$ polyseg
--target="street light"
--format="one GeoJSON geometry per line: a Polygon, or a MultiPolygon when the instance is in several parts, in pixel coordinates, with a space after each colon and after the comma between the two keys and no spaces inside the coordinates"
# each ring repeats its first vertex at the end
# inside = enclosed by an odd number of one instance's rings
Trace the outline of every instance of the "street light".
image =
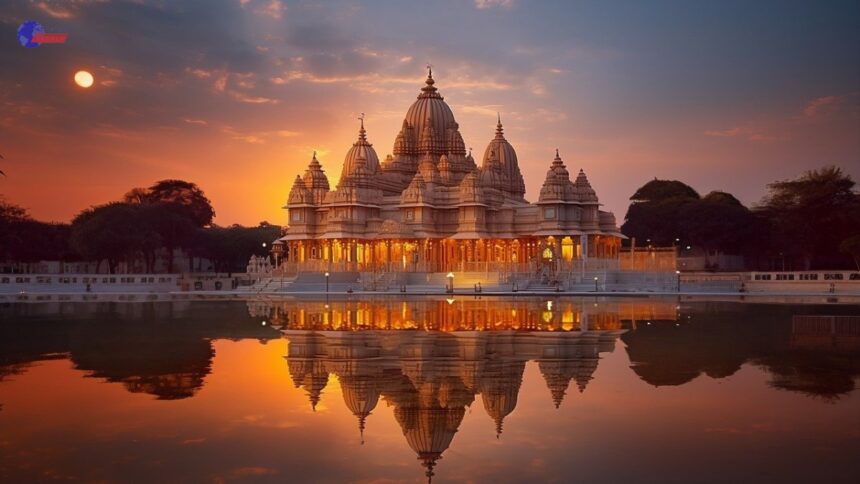
{"type": "Polygon", "coordinates": [[[676,270],[677,282],[677,292],[680,292],[681,288],[681,274],[680,270],[676,270]]]}
{"type": "Polygon", "coordinates": [[[595,288],[595,292],[599,291],[598,290],[598,276],[595,276],[594,278],[595,288]]]}
{"type": "Polygon", "coordinates": [[[448,292],[453,294],[454,290],[454,273],[450,271],[447,275],[448,280],[449,278],[449,283],[448,292]]]}
{"type": "Polygon", "coordinates": [[[326,291],[327,295],[329,291],[329,282],[330,274],[329,272],[325,272],[326,284],[326,291]]]}
{"type": "Polygon", "coordinates": [[[267,243],[265,242],[263,242],[262,245],[263,248],[266,248],[267,247],[267,243]]]}

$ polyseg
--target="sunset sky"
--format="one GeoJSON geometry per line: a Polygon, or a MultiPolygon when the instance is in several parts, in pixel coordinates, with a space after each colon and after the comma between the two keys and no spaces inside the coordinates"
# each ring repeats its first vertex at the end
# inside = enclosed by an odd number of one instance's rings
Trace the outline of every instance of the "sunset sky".
{"type": "Polygon", "coordinates": [[[681,179],[703,193],[717,189],[732,192],[747,205],[759,200],[768,182],[794,177],[807,170],[835,163],[860,180],[860,3],[853,1],[641,1],[549,2],[518,0],[368,1],[283,1],[273,0],[123,1],[4,1],[0,13],[0,166],[0,194],[41,220],[68,221],[81,209],[120,198],[128,189],[166,178],[182,178],[199,184],[215,205],[217,224],[287,223],[282,207],[295,175],[303,171],[315,149],[334,186],[345,154],[357,136],[359,114],[365,112],[368,137],[382,159],[389,152],[406,111],[417,95],[431,62],[438,89],[452,108],[467,144],[480,155],[493,135],[498,111],[508,139],[517,151],[530,200],[534,200],[557,147],[571,172],[584,168],[602,203],[622,220],[633,191],[652,177],[681,179]],[[24,20],[38,20],[48,32],[68,32],[67,43],[27,49],[18,44],[15,31],[24,20]],[[73,84],[75,71],[92,71],[96,83],[87,90],[73,84]]]}

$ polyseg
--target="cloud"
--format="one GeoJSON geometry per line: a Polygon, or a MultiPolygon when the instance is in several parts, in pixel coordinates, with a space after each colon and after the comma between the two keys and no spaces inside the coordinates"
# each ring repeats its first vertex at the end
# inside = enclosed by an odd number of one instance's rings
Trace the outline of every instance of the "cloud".
{"type": "Polygon", "coordinates": [[[772,142],[789,140],[799,133],[813,129],[816,124],[821,129],[834,122],[838,122],[843,116],[855,121],[860,119],[860,103],[857,102],[860,97],[860,92],[852,92],[844,95],[832,95],[817,97],[806,102],[801,110],[790,116],[764,116],[727,129],[706,130],[703,134],[710,137],[729,138],[738,138],[753,142],[772,142]]]}
{"type": "Polygon", "coordinates": [[[186,68],[184,71],[199,78],[209,78],[213,72],[198,68],[191,69],[193,68],[186,68]]]}
{"type": "Polygon", "coordinates": [[[500,8],[509,9],[514,6],[514,0],[474,0],[474,4],[475,8],[479,9],[483,9],[500,8]]]}
{"type": "Polygon", "coordinates": [[[201,119],[183,118],[182,121],[189,124],[202,125],[208,125],[208,121],[201,119]]]}
{"type": "Polygon", "coordinates": [[[765,130],[773,128],[761,127],[757,128],[751,124],[743,127],[737,127],[721,130],[708,130],[704,132],[704,136],[723,138],[741,138],[755,142],[769,142],[778,140],[785,137],[771,134],[766,134],[765,130]]]}
{"type": "Polygon", "coordinates": [[[464,105],[458,106],[458,111],[465,113],[478,114],[488,116],[495,118],[500,111],[501,105],[491,104],[493,105],[464,105]]]}
{"type": "Polygon", "coordinates": [[[58,5],[51,3],[43,1],[36,4],[37,8],[46,14],[54,18],[63,19],[69,19],[75,16],[74,15],[73,11],[63,6],[58,5]]]}
{"type": "Polygon", "coordinates": [[[267,16],[274,19],[280,20],[282,16],[286,9],[286,6],[279,0],[269,0],[265,5],[257,8],[253,11],[257,14],[267,16]]]}
{"type": "Polygon", "coordinates": [[[704,135],[714,137],[735,137],[741,134],[741,128],[736,127],[732,128],[723,130],[708,130],[704,132],[704,135]]]}
{"type": "Polygon", "coordinates": [[[842,96],[822,96],[824,97],[819,97],[812,100],[807,103],[803,110],[803,115],[809,117],[815,117],[829,114],[836,110],[844,99],[842,96]]]}
{"type": "MultiPolygon", "coordinates": [[[[252,144],[262,144],[266,143],[267,139],[274,138],[292,138],[302,136],[302,132],[283,129],[279,130],[262,131],[254,132],[240,132],[230,126],[223,126],[219,130],[232,139],[246,142],[252,144]]],[[[187,123],[192,121],[185,120],[187,123]]]]}
{"type": "Polygon", "coordinates": [[[227,75],[220,75],[215,81],[213,85],[216,91],[220,92],[224,92],[226,88],[228,77],[227,79],[227,75]]]}
{"type": "Polygon", "coordinates": [[[239,101],[244,103],[255,104],[275,104],[279,103],[279,100],[271,98],[260,96],[253,96],[247,95],[241,92],[231,90],[229,92],[230,96],[239,101]]]}

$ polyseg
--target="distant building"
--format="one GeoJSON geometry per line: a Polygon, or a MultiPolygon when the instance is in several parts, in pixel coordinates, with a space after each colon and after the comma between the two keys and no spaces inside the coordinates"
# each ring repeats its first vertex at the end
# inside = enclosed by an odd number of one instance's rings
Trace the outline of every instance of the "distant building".
{"type": "Polygon", "coordinates": [[[289,225],[284,236],[275,243],[274,252],[286,266],[298,271],[416,271],[431,272],[500,270],[526,272],[541,264],[560,270],[577,268],[587,259],[617,260],[622,236],[612,213],[599,210],[598,197],[581,169],[573,182],[557,151],[535,204],[525,200],[525,186],[515,150],[506,139],[500,118],[493,138],[487,145],[479,166],[467,149],[452,111],[438,91],[431,71],[416,101],[410,106],[394,143],[393,154],[380,161],[369,139],[362,119],[357,141],[347,152],[338,185],[332,190],[325,172],[314,154],[303,176],[297,176],[289,194],[287,205],[289,225]]]}

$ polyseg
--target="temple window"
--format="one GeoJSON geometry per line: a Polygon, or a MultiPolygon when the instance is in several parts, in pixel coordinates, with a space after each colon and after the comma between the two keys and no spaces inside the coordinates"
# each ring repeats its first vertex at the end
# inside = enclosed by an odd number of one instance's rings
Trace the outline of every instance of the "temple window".
{"type": "Polygon", "coordinates": [[[301,212],[297,210],[293,210],[295,211],[291,211],[291,220],[296,221],[300,221],[301,219],[301,212]]]}
{"type": "Polygon", "coordinates": [[[406,220],[413,220],[414,218],[414,210],[412,209],[407,209],[406,212],[406,220]]]}
{"type": "Polygon", "coordinates": [[[553,208],[545,208],[544,211],[544,218],[547,219],[554,219],[555,217],[555,209],[553,208]]]}
{"type": "Polygon", "coordinates": [[[573,258],[573,240],[569,237],[564,237],[562,241],[561,247],[562,251],[562,256],[563,260],[567,261],[571,261],[573,258]]]}

